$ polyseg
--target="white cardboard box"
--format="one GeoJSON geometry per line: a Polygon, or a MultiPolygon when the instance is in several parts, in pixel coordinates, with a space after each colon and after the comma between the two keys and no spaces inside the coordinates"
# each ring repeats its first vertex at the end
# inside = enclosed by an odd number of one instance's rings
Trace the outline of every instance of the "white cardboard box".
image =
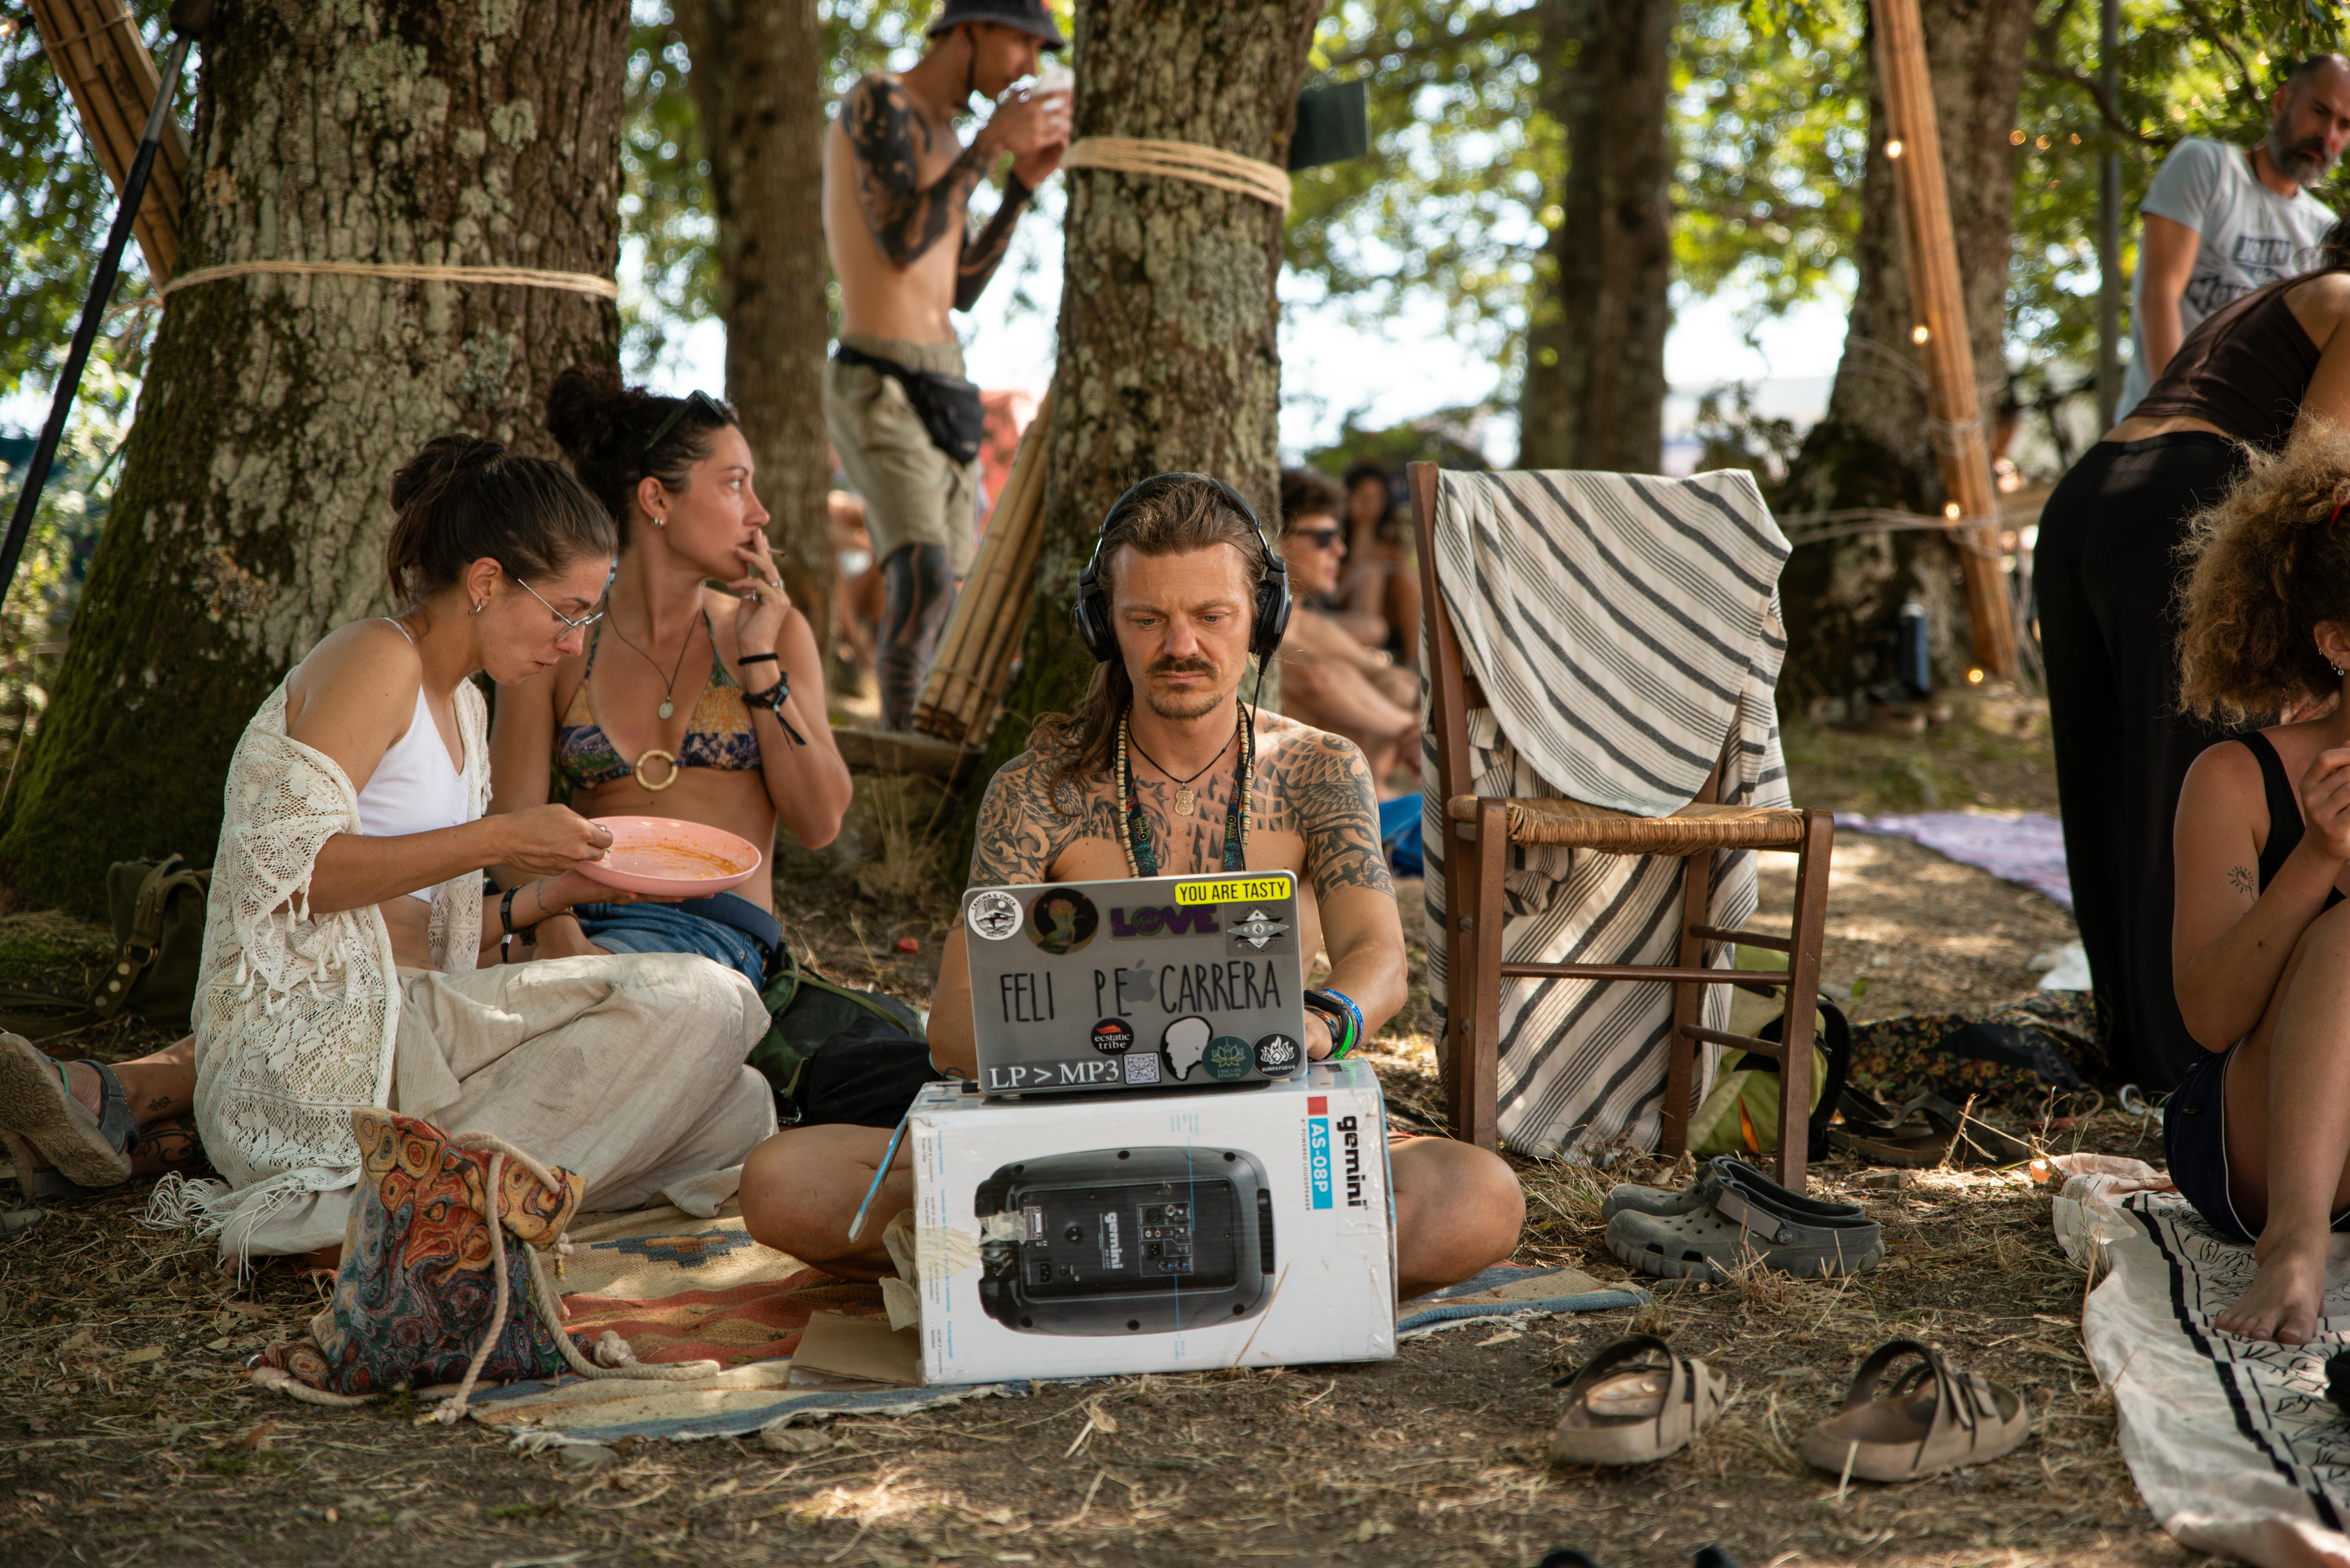
{"type": "Polygon", "coordinates": [[[910,1112],[923,1382],[940,1384],[1392,1358],[1396,1344],[1391,1194],[1380,1088],[1367,1062],[1316,1064],[1299,1079],[1256,1087],[993,1102],[943,1083],[927,1089],[910,1112]]]}

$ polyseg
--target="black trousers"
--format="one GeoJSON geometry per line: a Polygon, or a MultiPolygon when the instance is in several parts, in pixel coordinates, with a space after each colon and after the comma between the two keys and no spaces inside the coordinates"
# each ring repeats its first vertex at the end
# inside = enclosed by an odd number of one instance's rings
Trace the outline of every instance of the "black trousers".
{"type": "Polygon", "coordinates": [[[2230,733],[2179,713],[2175,591],[2181,574],[2176,556],[2189,515],[2222,493],[2239,468],[2236,448],[2225,438],[2207,432],[2178,432],[2127,443],[2098,442],[2066,473],[2042,512],[2035,570],[2064,833],[2075,913],[2096,992],[2111,1022],[2111,1069],[2121,1080],[2168,1090],[2203,1053],[2185,1029],[2172,984],[2173,822],[2185,773],[2201,750],[2230,733]]]}

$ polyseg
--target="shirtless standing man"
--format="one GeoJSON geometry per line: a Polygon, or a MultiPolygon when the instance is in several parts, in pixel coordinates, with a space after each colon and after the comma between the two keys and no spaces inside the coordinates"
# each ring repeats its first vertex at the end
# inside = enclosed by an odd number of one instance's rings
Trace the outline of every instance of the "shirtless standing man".
{"type": "Polygon", "coordinates": [[[1010,96],[1011,84],[1035,71],[1039,51],[1066,47],[1044,0],[947,0],[922,59],[905,73],[868,75],[845,99],[824,146],[823,223],[842,308],[839,347],[858,363],[829,362],[823,393],[827,429],[845,472],[866,502],[867,523],[886,588],[877,660],[883,729],[905,729],[958,583],[971,564],[978,465],[957,462],[933,443],[902,384],[869,360],[962,379],[964,366],[949,310],[970,311],[1003,257],[1014,225],[1036,187],[1056,170],[1070,136],[1070,95],[1010,96]],[[976,234],[967,233],[970,195],[1003,153],[1014,156],[993,216],[976,234]],[[992,116],[966,148],[953,127],[975,90],[997,101],[992,116]]]}
{"type": "MultiPolygon", "coordinates": [[[[1040,722],[1029,750],[993,776],[982,806],[969,885],[993,886],[1113,878],[1140,874],[1189,875],[1227,867],[1229,805],[1253,733],[1239,848],[1247,871],[1288,870],[1297,877],[1302,952],[1327,951],[1326,988],[1356,1002],[1367,1039],[1399,1010],[1408,993],[1408,961],[1393,882],[1383,857],[1369,771],[1354,743],[1241,703],[1265,546],[1259,531],[1203,479],[1173,475],[1116,512],[1103,535],[1101,556],[1118,655],[1104,664],[1074,716],[1040,722]],[[1113,770],[1121,727],[1147,833],[1128,843],[1113,770]]],[[[844,1278],[873,1279],[891,1270],[879,1239],[889,1217],[913,1203],[910,1148],[895,1158],[858,1244],[846,1232],[890,1140],[888,1129],[835,1125],[791,1129],[767,1141],[746,1162],[740,1197],[754,1238],[844,1278]]],[[[1524,1199],[1511,1168],[1492,1152],[1441,1137],[1397,1139],[1391,1146],[1399,1293],[1407,1298],[1467,1277],[1515,1250],[1524,1199]]],[[[976,1075],[972,1002],[964,943],[948,940],[928,1033],[933,1061],[976,1075]]],[[[1309,1054],[1326,1057],[1341,1023],[1334,1019],[1329,1039],[1309,1028],[1309,1054]]]]}

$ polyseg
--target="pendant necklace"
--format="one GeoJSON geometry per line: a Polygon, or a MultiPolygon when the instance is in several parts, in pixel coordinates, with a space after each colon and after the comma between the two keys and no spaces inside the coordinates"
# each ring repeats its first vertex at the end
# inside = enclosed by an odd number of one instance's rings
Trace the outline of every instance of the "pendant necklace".
{"type": "MultiPolygon", "coordinates": [[[[675,683],[681,670],[683,659],[691,651],[691,628],[677,661],[665,680],[665,696],[657,708],[660,720],[666,721],[672,717],[674,711],[673,699],[675,683]]],[[[611,628],[623,643],[651,667],[656,674],[660,674],[658,663],[625,636],[615,621],[611,623],[611,628]]],[[[702,618],[707,622],[707,611],[703,610],[702,618]]]]}
{"type": "MultiPolygon", "coordinates": [[[[1123,829],[1123,845],[1130,875],[1140,878],[1161,875],[1155,846],[1151,845],[1148,821],[1135,789],[1128,751],[1130,741],[1128,713],[1120,714],[1114,759],[1114,781],[1123,829]]],[[[1248,800],[1253,759],[1253,723],[1245,721],[1236,728],[1239,748],[1232,796],[1226,813],[1221,869],[1231,872],[1245,870],[1248,836],[1248,800]]]]}
{"type": "MultiPolygon", "coordinates": [[[[1187,816],[1194,815],[1197,807],[1197,794],[1189,786],[1202,774],[1216,765],[1232,743],[1229,740],[1226,748],[1221,748],[1209,763],[1187,778],[1178,779],[1129,736],[1125,727],[1127,719],[1121,717],[1121,734],[1139,755],[1165,776],[1174,787],[1172,810],[1175,815],[1187,816]]],[[[1242,727],[1236,724],[1235,738],[1240,735],[1242,727]]]]}

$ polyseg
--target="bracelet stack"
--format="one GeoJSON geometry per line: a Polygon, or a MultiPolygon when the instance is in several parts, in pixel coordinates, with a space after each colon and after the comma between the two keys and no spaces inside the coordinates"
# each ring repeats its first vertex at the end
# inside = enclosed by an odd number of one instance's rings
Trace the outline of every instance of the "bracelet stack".
{"type": "Polygon", "coordinates": [[[1364,1027],[1363,1016],[1357,1004],[1343,992],[1326,989],[1305,992],[1304,999],[1307,1005],[1322,1012],[1332,1035],[1333,1045],[1330,1060],[1345,1059],[1361,1042],[1364,1027]]]}
{"type": "Polygon", "coordinates": [[[758,662],[774,661],[778,663],[778,680],[773,687],[757,693],[744,692],[743,699],[746,707],[770,711],[794,744],[805,746],[807,742],[783,715],[782,709],[790,697],[789,674],[775,654],[745,655],[736,660],[739,666],[758,662]]]}

